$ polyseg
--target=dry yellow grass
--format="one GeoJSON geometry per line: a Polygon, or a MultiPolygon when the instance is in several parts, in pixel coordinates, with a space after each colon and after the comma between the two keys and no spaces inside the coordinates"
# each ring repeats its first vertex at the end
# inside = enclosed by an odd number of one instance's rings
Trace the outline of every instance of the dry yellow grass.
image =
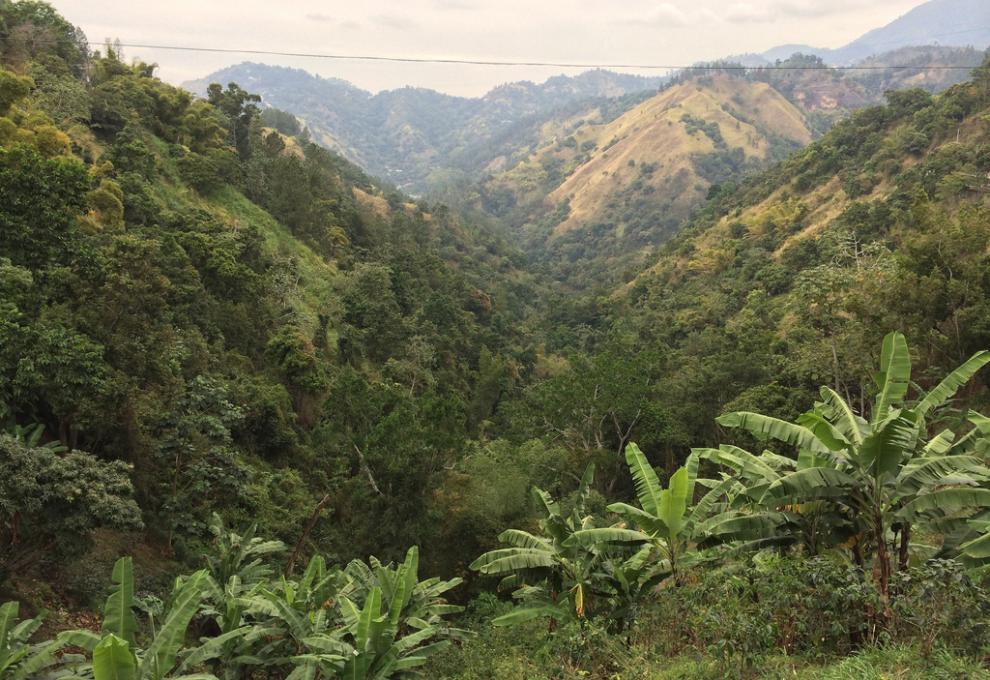
{"type": "Polygon", "coordinates": [[[387,219],[391,213],[387,202],[383,197],[370,194],[355,186],[352,190],[355,198],[361,206],[369,210],[379,217],[387,219]]]}
{"type": "MultiPolygon", "coordinates": [[[[717,124],[728,148],[742,150],[748,158],[764,159],[770,146],[760,129],[768,129],[797,143],[806,144],[812,140],[800,111],[767,84],[749,82],[724,76],[715,76],[685,83],[661,93],[607,124],[584,124],[573,134],[579,146],[589,141],[597,145],[589,159],[577,167],[546,199],[551,207],[570,201],[570,216],[555,228],[555,235],[586,226],[600,213],[610,195],[623,190],[640,178],[653,189],[654,201],[667,205],[673,214],[686,216],[703,196],[710,184],[698,174],[693,160],[695,155],[716,152],[715,143],[703,132],[690,133],[680,119],[686,114],[717,124]],[[656,167],[651,176],[641,175],[641,164],[650,164],[656,167]]],[[[538,191],[546,154],[561,154],[557,147],[549,147],[541,153],[533,155],[514,169],[510,181],[516,181],[523,194],[538,191]]]]}

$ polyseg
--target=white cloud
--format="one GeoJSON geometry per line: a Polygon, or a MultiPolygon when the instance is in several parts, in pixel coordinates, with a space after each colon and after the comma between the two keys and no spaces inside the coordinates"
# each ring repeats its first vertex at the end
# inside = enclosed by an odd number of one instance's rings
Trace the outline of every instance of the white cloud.
{"type": "Polygon", "coordinates": [[[729,5],[726,10],[723,16],[725,20],[731,23],[761,23],[775,20],[775,13],[771,7],[764,5],[757,5],[752,3],[738,2],[729,5]]]}
{"type": "Polygon", "coordinates": [[[645,12],[630,16],[615,23],[623,24],[629,26],[634,26],[654,28],[674,28],[685,27],[692,23],[687,13],[674,4],[668,3],[662,3],[649,7],[645,12]]]}
{"type": "MultiPolygon", "coordinates": [[[[575,0],[330,0],[172,0],[168,2],[104,0],[51,0],[57,9],[95,41],[119,37],[122,42],[274,51],[569,63],[655,63],[688,64],[748,52],[761,52],[782,43],[807,43],[836,48],[899,16],[923,0],[575,0]]],[[[580,69],[537,67],[502,67],[391,63],[270,57],[268,63],[302,68],[326,77],[343,78],[372,91],[409,85],[429,87],[456,94],[479,95],[497,84],[518,80],[542,80],[561,73],[578,74],[580,69]]],[[[126,49],[127,55],[160,64],[160,75],[173,83],[201,77],[215,70],[253,57],[246,55],[165,51],[126,49]]]]}
{"type": "Polygon", "coordinates": [[[334,17],[330,15],[316,12],[317,13],[309,13],[305,15],[305,18],[310,21],[321,23],[331,23],[335,21],[334,17]]]}
{"type": "Polygon", "coordinates": [[[374,24],[386,28],[398,30],[409,30],[417,27],[417,23],[409,18],[401,16],[397,16],[381,14],[369,17],[369,21],[374,24]]]}

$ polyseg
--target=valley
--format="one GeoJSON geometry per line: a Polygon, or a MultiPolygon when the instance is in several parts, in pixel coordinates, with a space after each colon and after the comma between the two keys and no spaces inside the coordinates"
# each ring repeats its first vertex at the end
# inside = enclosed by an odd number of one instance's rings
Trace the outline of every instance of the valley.
{"type": "Polygon", "coordinates": [[[0,600],[0,677],[15,680],[533,679],[988,678],[990,601],[990,131],[990,40],[932,45],[956,13],[984,11],[969,0],[933,0],[842,48],[737,57],[653,77],[598,71],[502,85],[475,99],[412,87],[373,93],[345,81],[278,66],[242,62],[179,88],[111,41],[94,48],[70,15],[42,1],[0,1],[0,600]]]}

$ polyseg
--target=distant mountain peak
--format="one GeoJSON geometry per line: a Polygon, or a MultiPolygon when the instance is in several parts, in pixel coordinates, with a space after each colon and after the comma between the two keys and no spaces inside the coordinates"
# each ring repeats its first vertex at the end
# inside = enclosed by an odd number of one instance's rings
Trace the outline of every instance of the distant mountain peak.
{"type": "Polygon", "coordinates": [[[770,63],[787,58],[796,53],[820,56],[831,65],[848,65],[881,53],[893,51],[904,47],[934,45],[965,47],[971,46],[981,50],[990,47],[990,0],[930,0],[919,5],[885,26],[874,29],[844,46],[834,49],[795,44],[777,46],[759,55],[770,63]]]}

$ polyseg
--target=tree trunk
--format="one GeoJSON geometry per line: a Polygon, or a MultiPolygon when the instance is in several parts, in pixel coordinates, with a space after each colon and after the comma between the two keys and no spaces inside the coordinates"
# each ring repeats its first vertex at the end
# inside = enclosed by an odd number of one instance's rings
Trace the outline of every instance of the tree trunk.
{"type": "Polygon", "coordinates": [[[911,524],[906,522],[901,526],[899,553],[898,568],[900,572],[906,571],[908,567],[909,555],[909,545],[911,534],[911,524]]]}
{"type": "Polygon", "coordinates": [[[875,523],[876,557],[874,568],[874,577],[880,593],[882,606],[882,610],[879,614],[878,619],[879,627],[883,628],[889,619],[890,609],[889,605],[890,557],[885,534],[885,526],[882,520],[877,519],[875,523]]]}
{"type": "Polygon", "coordinates": [[[308,538],[320,517],[324,508],[331,501],[331,496],[327,493],[318,503],[315,507],[304,530],[296,544],[285,568],[285,576],[291,577],[296,563],[300,555],[305,542],[308,538]]]}

